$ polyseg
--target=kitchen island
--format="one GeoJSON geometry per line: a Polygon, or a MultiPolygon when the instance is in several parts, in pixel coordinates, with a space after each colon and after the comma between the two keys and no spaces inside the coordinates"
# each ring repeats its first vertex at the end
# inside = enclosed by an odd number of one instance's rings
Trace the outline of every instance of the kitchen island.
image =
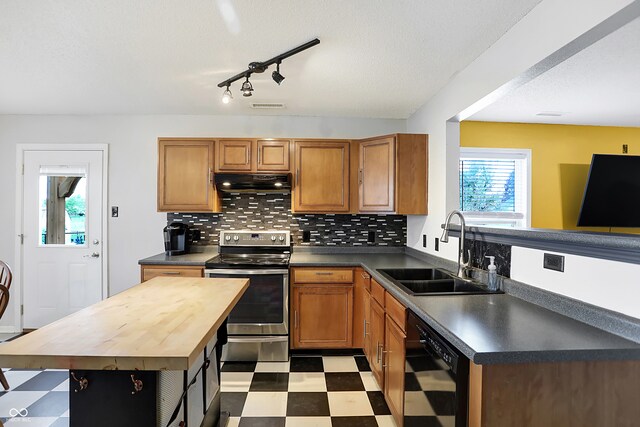
{"type": "Polygon", "coordinates": [[[216,425],[219,409],[219,380],[215,347],[219,346],[217,332],[248,286],[247,279],[158,278],[143,283],[10,342],[0,345],[0,366],[7,368],[40,369],[68,369],[70,373],[70,426],[199,426],[206,415],[206,425],[216,425]]]}

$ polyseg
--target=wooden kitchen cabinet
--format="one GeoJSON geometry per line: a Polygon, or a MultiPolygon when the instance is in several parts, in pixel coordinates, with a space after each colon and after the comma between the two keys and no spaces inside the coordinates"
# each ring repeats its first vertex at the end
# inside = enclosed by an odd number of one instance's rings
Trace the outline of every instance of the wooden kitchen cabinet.
{"type": "Polygon", "coordinates": [[[353,344],[353,290],[354,270],[350,268],[303,267],[291,269],[292,286],[291,291],[291,349],[318,348],[351,348],[353,344]]]}
{"type": "Polygon", "coordinates": [[[350,142],[337,140],[326,141],[320,140],[295,141],[295,175],[293,197],[293,212],[321,213],[336,212],[349,212],[349,164],[350,142]]]}
{"type": "Polygon", "coordinates": [[[261,172],[274,171],[281,171],[288,172],[290,169],[290,162],[291,152],[290,148],[291,142],[288,140],[268,140],[257,140],[256,146],[257,148],[257,171],[261,172]]]}
{"type": "Polygon", "coordinates": [[[637,399],[640,394],[640,360],[601,360],[597,361],[582,361],[481,365],[470,362],[469,389],[469,427],[547,426],[551,427],[580,426],[636,426],[640,417],[640,406],[637,399]]]}
{"type": "Polygon", "coordinates": [[[388,136],[378,137],[359,141],[358,162],[358,211],[365,213],[369,212],[374,213],[380,212],[395,213],[404,215],[427,214],[428,146],[427,135],[421,134],[397,134],[388,136]]]}
{"type": "Polygon", "coordinates": [[[353,290],[352,285],[321,284],[302,284],[293,286],[292,295],[292,309],[291,316],[292,332],[291,345],[293,349],[316,348],[330,349],[335,348],[352,348],[353,290]]]}
{"type": "Polygon", "coordinates": [[[354,283],[354,311],[353,334],[353,347],[365,349],[365,336],[366,330],[365,321],[366,323],[365,314],[366,308],[365,295],[370,285],[370,276],[361,268],[357,268],[354,273],[355,278],[354,283]]]}
{"type": "Polygon", "coordinates": [[[217,141],[217,147],[216,172],[238,172],[242,171],[247,172],[252,170],[252,162],[253,140],[232,139],[222,139],[217,141]]]}
{"type": "Polygon", "coordinates": [[[398,427],[402,427],[403,423],[404,403],[405,359],[406,321],[406,308],[389,293],[385,293],[385,310],[386,314],[385,323],[385,334],[383,358],[384,376],[384,394],[390,410],[398,427]]]}
{"type": "Polygon", "coordinates": [[[371,338],[371,349],[372,357],[370,361],[371,370],[381,389],[384,390],[384,384],[385,382],[383,364],[383,354],[385,343],[385,312],[383,307],[373,298],[371,300],[371,308],[370,312],[371,318],[370,330],[371,338]]]}
{"type": "Polygon", "coordinates": [[[220,212],[221,204],[213,182],[213,174],[215,141],[210,139],[181,139],[159,138],[158,147],[158,172],[157,195],[157,208],[159,212],[220,212]]]}
{"type": "Polygon", "coordinates": [[[290,171],[291,157],[291,141],[286,139],[240,139],[228,138],[228,139],[217,139],[217,151],[215,171],[225,173],[248,173],[252,172],[263,173],[276,172],[285,173],[290,171]]]}
{"type": "Polygon", "coordinates": [[[188,266],[166,265],[141,265],[141,282],[144,282],[158,276],[175,277],[204,277],[204,271],[203,267],[197,266],[188,266]]]}

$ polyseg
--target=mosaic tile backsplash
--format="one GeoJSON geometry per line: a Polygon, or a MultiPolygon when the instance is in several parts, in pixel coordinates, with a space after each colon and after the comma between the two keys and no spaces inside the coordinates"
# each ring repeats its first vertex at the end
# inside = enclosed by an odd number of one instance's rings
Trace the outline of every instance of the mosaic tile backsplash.
{"type": "Polygon", "coordinates": [[[204,245],[218,245],[219,230],[242,229],[268,230],[273,229],[290,229],[293,244],[304,246],[406,246],[407,217],[400,215],[334,214],[291,214],[291,194],[261,193],[254,194],[242,193],[226,193],[222,200],[222,213],[215,214],[211,213],[167,213],[167,222],[184,222],[193,228],[201,231],[201,239],[193,244],[204,245]],[[310,242],[303,242],[303,231],[310,231],[310,242]],[[371,230],[375,235],[375,242],[369,244],[368,237],[371,230]]]}

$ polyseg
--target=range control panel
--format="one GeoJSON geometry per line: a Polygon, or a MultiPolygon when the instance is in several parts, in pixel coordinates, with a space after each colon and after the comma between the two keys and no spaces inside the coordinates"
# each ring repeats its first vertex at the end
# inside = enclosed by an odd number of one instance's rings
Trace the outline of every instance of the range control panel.
{"type": "Polygon", "coordinates": [[[220,232],[220,246],[276,246],[281,247],[290,245],[290,235],[289,231],[239,231],[229,230],[220,232]]]}

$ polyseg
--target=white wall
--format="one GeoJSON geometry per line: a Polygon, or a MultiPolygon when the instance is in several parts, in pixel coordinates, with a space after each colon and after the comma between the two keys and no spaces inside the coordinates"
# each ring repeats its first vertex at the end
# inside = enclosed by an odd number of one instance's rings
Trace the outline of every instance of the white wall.
{"type": "MultiPolygon", "coordinates": [[[[549,56],[633,2],[629,0],[544,0],[478,58],[458,74],[437,94],[408,119],[408,132],[429,133],[429,216],[409,216],[407,241],[410,247],[453,260],[457,259],[457,239],[451,239],[449,244],[440,245],[440,252],[434,251],[434,238],[441,235],[440,225],[444,222],[447,212],[459,206],[458,181],[459,125],[447,121],[455,117],[463,119],[474,113],[488,102],[515,85],[524,83],[532,68],[549,56]],[[428,236],[426,250],[422,246],[422,233],[428,236]]],[[[624,296],[613,296],[609,302],[599,304],[593,296],[600,287],[599,282],[589,282],[583,289],[579,284],[581,277],[567,274],[563,278],[562,289],[571,297],[607,307],[617,311],[628,312],[628,306],[624,296]]],[[[541,265],[536,258],[521,251],[514,251],[512,258],[514,265],[513,274],[521,281],[543,287],[544,276],[540,274],[541,265]]],[[[604,264],[600,267],[586,263],[582,266],[593,275],[599,274],[601,268],[610,269],[616,267],[618,263],[604,264]]]]}
{"type": "Polygon", "coordinates": [[[565,258],[564,272],[559,272],[542,268],[544,253],[557,253],[521,247],[513,247],[512,256],[511,277],[515,280],[550,291],[638,318],[640,318],[640,265],[597,259],[574,255],[562,254],[565,258]]]}
{"type": "MultiPolygon", "coordinates": [[[[4,201],[0,209],[0,258],[13,266],[15,259],[14,246],[16,239],[15,218],[16,143],[109,143],[109,206],[116,205],[120,208],[118,218],[109,218],[109,262],[110,294],[115,294],[139,282],[139,268],[136,261],[163,251],[162,229],[166,223],[166,214],[156,212],[157,137],[164,136],[293,137],[358,138],[406,131],[406,121],[402,120],[269,116],[250,117],[246,116],[0,116],[0,200],[4,201]]],[[[3,317],[0,327],[12,324],[14,307],[10,307],[3,317]]]]}

